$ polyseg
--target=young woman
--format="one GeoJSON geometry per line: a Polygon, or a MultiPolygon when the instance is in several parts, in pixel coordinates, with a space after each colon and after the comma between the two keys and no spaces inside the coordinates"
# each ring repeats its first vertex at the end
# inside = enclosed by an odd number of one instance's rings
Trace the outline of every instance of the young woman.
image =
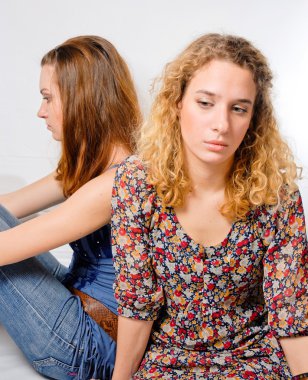
{"type": "Polygon", "coordinates": [[[295,182],[297,171],[290,150],[280,135],[274,115],[270,95],[272,75],[264,56],[247,40],[235,36],[208,34],[196,40],[165,68],[162,85],[154,103],[149,120],[142,130],[139,146],[139,158],[132,156],[118,167],[113,192],[113,213],[112,220],[116,282],[115,291],[119,315],[117,358],[113,380],[138,379],[168,379],[172,380],[195,379],[290,379],[292,375],[308,372],[307,359],[308,346],[307,299],[308,275],[307,241],[302,201],[295,182]]]}
{"type": "Polygon", "coordinates": [[[134,150],[134,145],[132,136],[140,122],[140,113],[133,83],[127,66],[112,44],[103,38],[92,36],[81,36],[70,39],[49,52],[43,57],[40,84],[43,100],[37,116],[44,119],[54,139],[61,142],[62,154],[55,172],[40,180],[20,190],[0,197],[0,203],[5,207],[0,210],[0,229],[5,231],[0,233],[0,321],[37,371],[47,377],[54,379],[110,379],[114,365],[115,353],[116,302],[114,298],[112,287],[114,276],[110,243],[110,215],[111,193],[115,166],[134,150]],[[50,253],[31,257],[68,242],[72,242],[73,259],[69,269],[63,268],[50,253]],[[21,218],[62,202],[64,203],[47,213],[19,225],[17,218],[21,218]],[[94,313],[90,306],[97,308],[98,313],[94,313]]]}

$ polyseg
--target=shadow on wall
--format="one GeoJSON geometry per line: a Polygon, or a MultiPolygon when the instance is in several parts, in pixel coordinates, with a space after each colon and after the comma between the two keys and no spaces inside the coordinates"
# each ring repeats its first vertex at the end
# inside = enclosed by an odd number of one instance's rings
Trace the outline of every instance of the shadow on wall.
{"type": "Polygon", "coordinates": [[[2,194],[16,190],[26,185],[28,183],[24,182],[26,181],[20,177],[11,175],[0,175],[0,194],[2,194]]]}

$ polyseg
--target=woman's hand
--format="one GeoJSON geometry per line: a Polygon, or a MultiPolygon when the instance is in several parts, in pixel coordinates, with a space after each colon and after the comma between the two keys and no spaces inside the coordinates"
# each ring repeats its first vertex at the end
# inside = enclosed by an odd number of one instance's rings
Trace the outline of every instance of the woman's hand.
{"type": "Polygon", "coordinates": [[[308,373],[308,360],[307,362],[308,354],[308,336],[303,336],[299,337],[292,337],[284,338],[280,339],[280,343],[282,347],[284,352],[292,374],[293,376],[298,375],[304,373],[308,373]]]}

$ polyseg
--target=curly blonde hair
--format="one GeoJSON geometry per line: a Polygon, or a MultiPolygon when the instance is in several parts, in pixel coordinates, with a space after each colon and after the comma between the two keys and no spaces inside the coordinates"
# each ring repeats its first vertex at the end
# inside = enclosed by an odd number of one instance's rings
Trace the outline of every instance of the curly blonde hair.
{"type": "Polygon", "coordinates": [[[295,180],[298,176],[292,153],[280,135],[274,113],[270,95],[272,84],[272,74],[266,59],[261,52],[245,39],[237,36],[216,34],[206,34],[194,41],[173,61],[167,65],[160,79],[161,86],[152,107],[148,120],[141,128],[138,145],[138,153],[149,170],[149,180],[156,188],[157,192],[166,206],[179,207],[183,205],[185,198],[191,187],[191,182],[185,167],[185,161],[178,115],[178,106],[183,97],[186,88],[196,71],[214,59],[226,60],[250,70],[253,76],[257,92],[252,119],[248,130],[240,146],[235,153],[235,159],[227,180],[225,191],[225,201],[220,210],[222,214],[231,219],[243,218],[253,208],[263,204],[275,205],[279,203],[283,187],[289,194],[297,188],[295,180]]]}

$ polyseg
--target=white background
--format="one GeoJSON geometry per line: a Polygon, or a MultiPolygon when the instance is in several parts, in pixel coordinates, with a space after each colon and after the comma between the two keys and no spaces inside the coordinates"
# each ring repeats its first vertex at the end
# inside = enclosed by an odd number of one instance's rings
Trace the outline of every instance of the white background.
{"type": "MultiPolygon", "coordinates": [[[[165,63],[174,58],[190,41],[207,32],[223,32],[241,35],[251,40],[268,58],[275,76],[273,95],[277,115],[284,135],[292,146],[298,163],[304,166],[304,176],[308,177],[308,129],[306,116],[308,105],[307,89],[308,85],[308,0],[214,0],[108,0],[54,0],[50,1],[34,0],[1,0],[0,7],[0,192],[12,190],[41,177],[54,169],[58,158],[58,145],[53,141],[43,122],[36,117],[40,101],[38,82],[40,70],[40,60],[44,53],[71,37],[83,34],[98,34],[110,40],[128,62],[134,77],[143,111],[147,113],[151,100],[149,91],[152,81],[161,71],[165,63]]],[[[308,211],[308,182],[306,178],[299,183],[306,207],[308,211]]]]}
{"type": "MultiPolygon", "coordinates": [[[[207,32],[223,32],[241,35],[249,39],[266,54],[275,76],[273,97],[277,115],[284,135],[292,146],[298,163],[304,166],[304,178],[300,184],[306,210],[308,210],[308,135],[307,115],[308,103],[308,0],[149,0],[0,0],[0,192],[10,191],[31,182],[52,171],[56,164],[58,156],[58,145],[52,140],[42,121],[35,117],[40,101],[38,82],[40,67],[40,60],[44,53],[71,37],[83,34],[98,34],[110,40],[128,62],[136,82],[140,101],[146,115],[151,100],[149,91],[152,81],[161,71],[165,63],[175,57],[190,41],[207,32]]],[[[0,371],[2,380],[31,380],[40,378],[25,361],[0,326],[0,371]]],[[[66,248],[57,252],[64,260],[66,248]]]]}

